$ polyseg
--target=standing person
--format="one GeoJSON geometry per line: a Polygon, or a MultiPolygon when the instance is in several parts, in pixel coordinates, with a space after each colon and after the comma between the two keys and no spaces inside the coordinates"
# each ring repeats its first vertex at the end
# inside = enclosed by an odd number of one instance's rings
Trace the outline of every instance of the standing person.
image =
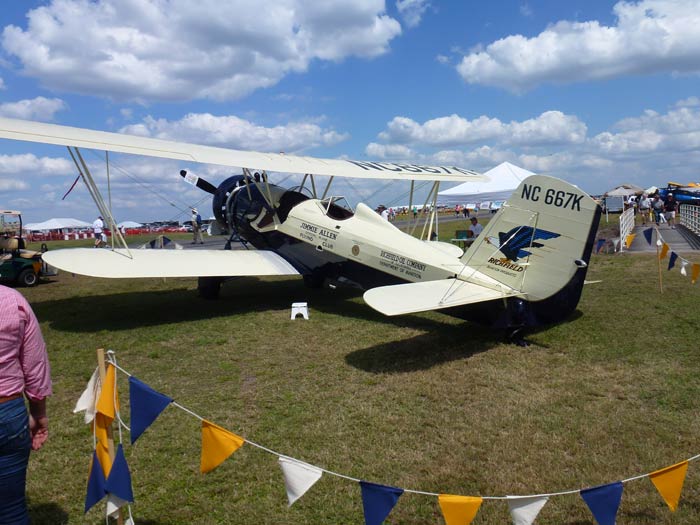
{"type": "Polygon", "coordinates": [[[94,221],[92,226],[94,234],[95,242],[94,247],[97,248],[101,247],[102,243],[102,238],[104,225],[102,217],[98,215],[98,218],[94,221]]]}
{"type": "Polygon", "coordinates": [[[201,231],[202,223],[202,219],[196,208],[192,208],[192,213],[191,222],[193,230],[193,240],[191,244],[197,244],[195,243],[204,244],[201,231]]]}
{"type": "Polygon", "coordinates": [[[48,437],[48,421],[46,413],[46,397],[52,394],[49,363],[45,344],[36,318],[26,299],[17,291],[0,285],[0,523],[24,525],[29,523],[25,494],[26,474],[30,450],[39,450],[48,437]],[[29,415],[25,406],[25,395],[29,406],[29,415]]]}
{"type": "Polygon", "coordinates": [[[664,203],[664,207],[665,217],[671,228],[674,229],[675,225],[676,212],[678,211],[678,203],[672,193],[669,193],[664,203]]]}
{"type": "Polygon", "coordinates": [[[475,238],[483,231],[483,227],[478,221],[476,216],[470,218],[471,224],[468,229],[468,236],[471,238],[475,238]]]}
{"type": "Polygon", "coordinates": [[[655,224],[658,226],[661,218],[661,214],[664,208],[664,202],[660,198],[658,194],[655,194],[651,203],[652,209],[654,213],[655,224]]]}
{"type": "Polygon", "coordinates": [[[651,201],[649,198],[647,193],[644,193],[640,198],[638,204],[638,210],[642,221],[642,225],[646,225],[647,220],[651,206],[651,201]]]}

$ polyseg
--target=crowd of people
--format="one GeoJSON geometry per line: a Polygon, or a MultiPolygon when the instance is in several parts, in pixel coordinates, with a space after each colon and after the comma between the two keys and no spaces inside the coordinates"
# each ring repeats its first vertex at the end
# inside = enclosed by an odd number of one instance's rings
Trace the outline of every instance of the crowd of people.
{"type": "Polygon", "coordinates": [[[672,193],[667,194],[665,200],[657,192],[651,195],[644,193],[639,196],[630,196],[626,203],[627,208],[632,208],[635,214],[640,216],[642,225],[646,225],[647,221],[654,222],[657,226],[664,223],[668,224],[670,228],[675,229],[676,225],[676,219],[679,209],[679,204],[672,193]]]}

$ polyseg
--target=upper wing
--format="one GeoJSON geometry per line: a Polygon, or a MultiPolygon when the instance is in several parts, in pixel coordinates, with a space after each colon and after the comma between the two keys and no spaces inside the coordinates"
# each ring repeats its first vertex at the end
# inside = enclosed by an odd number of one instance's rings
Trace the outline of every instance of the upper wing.
{"type": "Polygon", "coordinates": [[[520,295],[520,293],[504,286],[501,292],[475,283],[454,279],[439,280],[384,286],[371,289],[364,293],[363,298],[368,305],[382,313],[389,316],[428,311],[503,298],[514,295],[520,295]]]}
{"type": "Polygon", "coordinates": [[[488,179],[476,172],[452,166],[428,166],[409,164],[331,159],[322,159],[283,154],[251,152],[168,141],[157,139],[91,130],[37,122],[5,118],[0,118],[0,138],[95,149],[235,167],[279,172],[362,178],[449,181],[458,181],[462,182],[488,179]]]}
{"type": "Polygon", "coordinates": [[[95,277],[112,278],[194,277],[222,276],[298,275],[296,269],[280,256],[271,251],[242,250],[134,250],[114,249],[76,248],[44,252],[42,259],[50,265],[67,272],[95,277]]]}

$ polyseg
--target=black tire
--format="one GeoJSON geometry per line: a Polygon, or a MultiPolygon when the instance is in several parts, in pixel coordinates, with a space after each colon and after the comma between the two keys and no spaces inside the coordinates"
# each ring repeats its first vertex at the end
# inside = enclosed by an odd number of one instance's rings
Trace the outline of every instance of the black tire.
{"type": "Polygon", "coordinates": [[[221,286],[224,280],[222,277],[198,277],[198,288],[199,296],[208,300],[214,300],[218,298],[221,286]]]}
{"type": "Polygon", "coordinates": [[[21,272],[18,276],[17,280],[20,285],[27,287],[32,287],[38,284],[39,279],[37,274],[31,269],[27,268],[21,272]]]}

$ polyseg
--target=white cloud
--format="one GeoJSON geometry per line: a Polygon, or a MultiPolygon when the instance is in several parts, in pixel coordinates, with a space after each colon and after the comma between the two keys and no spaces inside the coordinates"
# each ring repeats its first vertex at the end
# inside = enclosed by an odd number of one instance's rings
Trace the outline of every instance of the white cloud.
{"type": "Polygon", "coordinates": [[[493,141],[503,144],[515,144],[531,146],[549,144],[577,144],[585,140],[587,130],[586,125],[574,116],[564,114],[558,111],[548,111],[535,118],[520,122],[503,123],[499,119],[481,116],[471,121],[455,114],[430,120],[420,124],[407,117],[396,117],[389,122],[386,130],[378,135],[383,142],[410,144],[419,143],[432,146],[453,146],[485,141],[493,141]]]}
{"type": "Polygon", "coordinates": [[[40,96],[33,99],[27,99],[9,103],[0,104],[0,116],[30,120],[49,121],[53,119],[56,112],[66,109],[66,104],[61,99],[55,98],[49,99],[40,96]]]}
{"type": "Polygon", "coordinates": [[[8,54],[17,58],[23,74],[39,79],[42,84],[52,89],[98,95],[120,100],[143,101],[156,100],[169,101],[207,98],[225,100],[240,98],[258,89],[274,85],[289,73],[305,71],[313,60],[340,61],[351,56],[371,58],[388,52],[390,41],[401,33],[400,23],[386,14],[383,0],[329,0],[322,2],[306,2],[302,0],[281,0],[274,2],[259,2],[251,0],[204,0],[194,3],[189,0],[51,0],[47,5],[29,11],[27,29],[9,25],[2,31],[2,45],[8,54]]]}
{"type": "Polygon", "coordinates": [[[65,175],[75,172],[74,165],[66,159],[45,157],[37,157],[32,154],[19,154],[17,155],[0,155],[0,175],[14,175],[24,180],[37,175],[65,175]]]}
{"type": "Polygon", "coordinates": [[[6,89],[5,88],[5,86],[4,81],[1,76],[0,79],[0,90],[6,89]]]}
{"type": "Polygon", "coordinates": [[[559,21],[531,39],[520,35],[512,35],[494,42],[465,56],[456,69],[467,83],[496,86],[516,92],[524,91],[544,82],[566,83],[657,73],[697,73],[700,69],[700,12],[696,0],[645,0],[638,2],[619,2],[613,7],[618,20],[615,26],[604,26],[597,21],[579,22],[559,21]]]}
{"type": "Polygon", "coordinates": [[[520,13],[523,17],[529,18],[533,16],[533,11],[530,5],[526,3],[523,3],[519,5],[519,9],[520,13]]]}
{"type": "Polygon", "coordinates": [[[614,126],[614,130],[621,130],[617,133],[607,131],[599,134],[591,139],[591,144],[602,152],[612,156],[627,155],[647,156],[663,152],[682,152],[700,149],[700,107],[683,105],[664,114],[649,110],[639,117],[632,117],[621,120],[614,126]]]}
{"type": "Polygon", "coordinates": [[[215,116],[207,113],[203,114],[190,113],[178,121],[148,117],[141,123],[125,127],[120,132],[129,134],[154,137],[163,139],[219,146],[237,149],[273,152],[296,152],[319,146],[332,146],[347,139],[348,135],[329,129],[325,129],[314,122],[299,122],[271,127],[265,127],[234,116],[215,116]]]}
{"type": "Polygon", "coordinates": [[[385,159],[400,160],[413,159],[415,163],[417,155],[412,149],[404,145],[399,144],[387,145],[375,143],[369,143],[364,152],[370,157],[374,159],[385,159]]]}
{"type": "Polygon", "coordinates": [[[696,106],[700,105],[700,98],[696,96],[692,96],[685,99],[681,100],[676,103],[676,107],[685,107],[696,106]]]}
{"type": "Polygon", "coordinates": [[[419,25],[423,16],[430,5],[427,0],[396,0],[396,7],[401,17],[409,28],[415,27],[419,25]]]}
{"type": "Polygon", "coordinates": [[[18,191],[25,190],[29,189],[29,186],[26,182],[14,179],[0,178],[0,191],[18,191]]]}

